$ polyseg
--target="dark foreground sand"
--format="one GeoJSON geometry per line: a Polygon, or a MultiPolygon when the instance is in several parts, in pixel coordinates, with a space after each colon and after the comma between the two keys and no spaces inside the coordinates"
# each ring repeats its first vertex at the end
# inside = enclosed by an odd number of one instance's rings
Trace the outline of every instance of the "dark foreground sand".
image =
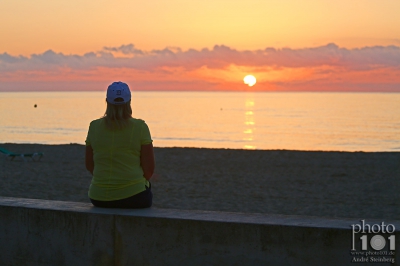
{"type": "MultiPolygon", "coordinates": [[[[296,151],[259,151],[183,148],[156,148],[156,173],[152,180],[154,197],[154,207],[164,208],[206,210],[240,212],[252,212],[276,214],[320,216],[364,219],[373,218],[385,221],[400,220],[400,152],[365,153],[361,152],[318,152],[296,151]]],[[[4,196],[84,202],[88,202],[87,191],[91,178],[84,165],[84,146],[75,144],[66,145],[6,144],[0,146],[15,152],[31,152],[40,151],[46,153],[40,162],[22,161],[19,157],[12,162],[0,157],[0,196],[4,196]]]]}

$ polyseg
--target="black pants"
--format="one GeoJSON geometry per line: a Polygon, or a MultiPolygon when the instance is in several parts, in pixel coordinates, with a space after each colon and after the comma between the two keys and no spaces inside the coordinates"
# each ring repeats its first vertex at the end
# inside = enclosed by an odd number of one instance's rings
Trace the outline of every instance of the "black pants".
{"type": "Polygon", "coordinates": [[[151,184],[149,188],[146,185],[146,190],[130,197],[128,198],[112,201],[100,201],[92,199],[90,199],[90,200],[94,206],[98,207],[109,208],[147,208],[151,207],[153,195],[151,191],[151,184]]]}

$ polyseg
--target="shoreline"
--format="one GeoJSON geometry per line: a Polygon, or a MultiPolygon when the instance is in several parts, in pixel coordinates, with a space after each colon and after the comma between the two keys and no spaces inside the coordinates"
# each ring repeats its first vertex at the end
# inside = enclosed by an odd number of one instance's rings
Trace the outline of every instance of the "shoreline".
{"type": "MultiPolygon", "coordinates": [[[[318,152],[325,153],[323,152],[331,153],[329,152],[348,153],[400,153],[400,149],[397,151],[367,151],[357,150],[353,151],[337,150],[312,150],[278,149],[251,149],[229,148],[218,148],[200,147],[196,147],[186,146],[182,147],[178,146],[154,146],[154,148],[159,149],[188,149],[211,150],[223,150],[254,151],[270,151],[272,152],[277,151],[300,152],[318,152]]],[[[28,145],[37,146],[65,146],[72,145],[85,146],[85,144],[77,143],[62,143],[58,144],[36,143],[23,143],[7,142],[3,142],[5,143],[0,143],[0,147],[4,145],[12,145],[21,146],[25,145],[30,146],[28,145]]]]}
{"type": "MultiPolygon", "coordinates": [[[[391,151],[385,152],[372,152],[273,150],[256,150],[172,147],[168,148],[155,147],[156,165],[155,174],[151,180],[154,197],[153,206],[157,208],[184,209],[235,212],[315,216],[319,217],[400,220],[400,152],[391,151]]],[[[84,144],[20,144],[4,143],[0,146],[14,152],[45,152],[41,162],[23,161],[18,157],[13,161],[5,160],[1,161],[0,184],[0,196],[33,198],[65,201],[88,202],[87,191],[91,178],[84,165],[84,144]]]]}

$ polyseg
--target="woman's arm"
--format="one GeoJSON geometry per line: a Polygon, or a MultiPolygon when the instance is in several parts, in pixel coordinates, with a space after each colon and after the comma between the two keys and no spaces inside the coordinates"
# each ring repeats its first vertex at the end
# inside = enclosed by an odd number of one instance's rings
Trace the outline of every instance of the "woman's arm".
{"type": "Polygon", "coordinates": [[[141,150],[140,163],[144,173],[144,177],[148,180],[151,178],[154,172],[155,166],[155,161],[153,147],[152,142],[151,144],[143,145],[141,146],[141,150]]]}
{"type": "Polygon", "coordinates": [[[91,146],[86,146],[85,163],[86,168],[93,176],[94,165],[93,154],[93,150],[91,146]]]}

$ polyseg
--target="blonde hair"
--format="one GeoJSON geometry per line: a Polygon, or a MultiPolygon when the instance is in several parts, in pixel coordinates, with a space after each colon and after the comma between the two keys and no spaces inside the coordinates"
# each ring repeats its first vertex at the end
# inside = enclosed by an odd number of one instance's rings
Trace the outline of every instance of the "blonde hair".
{"type": "Polygon", "coordinates": [[[121,129],[125,128],[128,124],[128,119],[132,117],[131,101],[121,105],[114,105],[107,102],[107,108],[105,113],[103,117],[105,122],[106,127],[111,130],[117,129],[121,129]]]}

